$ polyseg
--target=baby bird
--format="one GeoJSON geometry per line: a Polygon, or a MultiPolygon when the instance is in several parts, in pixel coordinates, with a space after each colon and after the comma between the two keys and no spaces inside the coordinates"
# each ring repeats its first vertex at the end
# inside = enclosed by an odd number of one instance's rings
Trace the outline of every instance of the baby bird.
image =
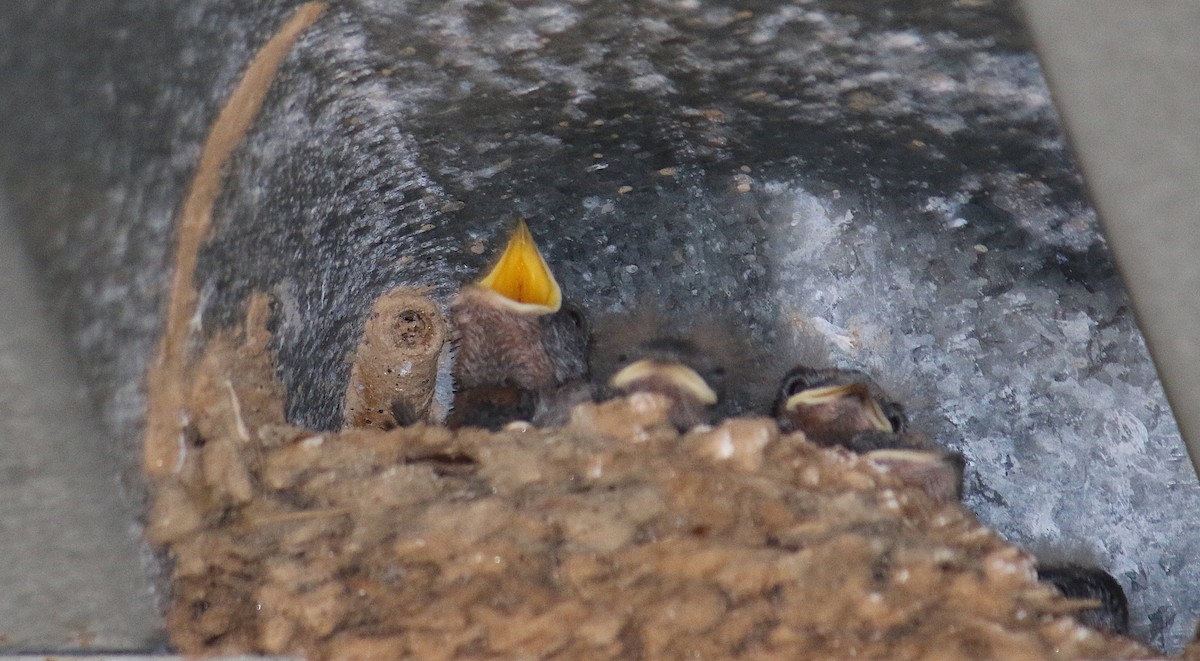
{"type": "MultiPolygon", "coordinates": [[[[882,434],[884,438],[900,434],[907,428],[907,418],[901,405],[889,400],[870,377],[857,370],[835,369],[821,369],[799,366],[790,371],[784,378],[777,392],[773,413],[781,429],[786,432],[801,431],[815,444],[823,446],[839,445],[853,449],[855,438],[864,433],[882,434]]],[[[877,443],[881,437],[867,437],[877,443]]]]}
{"type": "Polygon", "coordinates": [[[672,314],[655,301],[648,300],[637,304],[627,313],[604,316],[598,319],[594,350],[591,356],[597,391],[600,395],[628,395],[640,392],[650,392],[664,396],[670,403],[668,419],[678,430],[685,431],[697,425],[712,424],[724,417],[756,411],[775,388],[767,369],[763,369],[761,352],[733,314],[715,309],[701,316],[672,314]]]}
{"type": "Polygon", "coordinates": [[[1097,606],[1077,612],[1077,616],[1082,623],[1095,629],[1126,636],[1129,626],[1128,604],[1126,596],[1120,584],[1109,574],[1101,569],[1070,564],[1062,566],[1038,568],[1038,580],[1053,585],[1068,598],[1095,602],[1097,606]]]}
{"type": "Polygon", "coordinates": [[[864,457],[884,472],[895,476],[908,484],[918,487],[939,503],[961,502],[963,496],[965,459],[961,453],[932,449],[920,449],[915,442],[912,447],[905,447],[908,439],[902,439],[898,443],[864,452],[864,457]]]}
{"type": "Polygon", "coordinates": [[[965,462],[963,455],[941,449],[920,435],[907,433],[907,417],[901,404],[888,399],[881,389],[867,374],[854,370],[813,368],[800,366],[789,372],[782,381],[774,404],[774,415],[781,429],[786,432],[801,431],[815,444],[827,447],[839,446],[864,456],[882,470],[922,489],[938,502],[956,502],[962,499],[965,462]]]}
{"type": "Polygon", "coordinates": [[[589,332],[582,310],[563,301],[560,288],[522,218],[497,263],[479,282],[464,285],[451,305],[450,315],[457,350],[453,372],[456,393],[447,426],[479,426],[496,429],[513,420],[532,418],[539,399],[570,383],[581,382],[587,377],[589,332]]]}
{"type": "Polygon", "coordinates": [[[711,423],[714,404],[718,404],[719,396],[713,385],[719,386],[725,372],[724,368],[716,364],[689,340],[670,337],[659,337],[632,347],[624,357],[618,369],[608,381],[607,386],[617,393],[627,395],[637,392],[653,392],[664,396],[671,402],[667,417],[678,430],[685,431],[697,425],[711,423]]]}

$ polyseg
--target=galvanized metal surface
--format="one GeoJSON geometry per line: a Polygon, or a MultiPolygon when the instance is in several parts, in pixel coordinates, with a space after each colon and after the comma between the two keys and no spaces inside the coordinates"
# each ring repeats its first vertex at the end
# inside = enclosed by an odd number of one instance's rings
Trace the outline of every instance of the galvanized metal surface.
{"type": "MultiPolygon", "coordinates": [[[[813,0],[795,3],[656,2],[632,13],[624,3],[518,5],[364,1],[341,4],[300,42],[245,146],[235,157],[198,272],[206,329],[231,322],[251,289],[277,297],[277,341],[294,421],[333,427],[361,319],[378,293],[398,284],[432,285],[443,298],[485,264],[515,215],[527,215],[567,293],[595,314],[622,313],[648,298],[683,315],[723,317],[761,344],[780,370],[816,349],[825,362],[868,368],[913,408],[914,426],[968,456],[968,504],[1006,536],[1047,556],[1090,561],[1110,569],[1130,594],[1135,632],[1154,644],[1178,647],[1199,612],[1200,492],[1096,222],[1027,37],[1009,2],[914,2],[887,8],[858,0],[813,0]]],[[[240,69],[288,10],[281,2],[231,8],[228,3],[107,0],[71,7],[16,0],[0,18],[0,144],[0,173],[77,352],[120,448],[135,449],[144,399],[139,387],[157,335],[171,224],[204,134],[240,69]]]]}

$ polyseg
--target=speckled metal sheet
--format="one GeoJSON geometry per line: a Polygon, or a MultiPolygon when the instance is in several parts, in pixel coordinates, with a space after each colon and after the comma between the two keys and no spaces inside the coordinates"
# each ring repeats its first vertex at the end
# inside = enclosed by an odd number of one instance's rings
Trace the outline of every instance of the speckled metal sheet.
{"type": "MultiPolygon", "coordinates": [[[[621,312],[648,298],[683,315],[728,318],[764,349],[780,371],[800,355],[868,369],[913,409],[914,426],[968,457],[967,501],[985,521],[1049,559],[1091,561],[1111,570],[1130,594],[1135,632],[1157,646],[1178,647],[1200,611],[1197,520],[1200,493],[1024,30],[1011,3],[994,0],[888,3],[841,0],[509,3],[357,0],[336,4],[290,56],[250,137],[234,157],[198,272],[206,329],[231,322],[251,289],[267,290],[278,299],[275,327],[291,419],[319,427],[336,426],[351,352],[373,297],[396,284],[428,284],[443,300],[484,266],[517,215],[525,215],[568,295],[597,315],[621,312]]],[[[98,387],[106,419],[133,448],[144,401],[140,381],[153,347],[172,220],[207,126],[253,50],[287,14],[285,3],[99,1],[75,8],[22,0],[6,5],[0,30],[0,124],[0,173],[66,311],[85,375],[98,387]]]]}

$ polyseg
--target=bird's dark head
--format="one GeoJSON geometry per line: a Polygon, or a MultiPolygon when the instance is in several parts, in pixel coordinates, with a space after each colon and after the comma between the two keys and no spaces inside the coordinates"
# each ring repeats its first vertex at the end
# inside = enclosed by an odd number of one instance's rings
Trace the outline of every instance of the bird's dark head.
{"type": "Polygon", "coordinates": [[[960,502],[963,494],[963,482],[965,463],[963,455],[955,453],[898,447],[872,450],[864,454],[865,458],[887,473],[894,475],[903,481],[919,488],[939,502],[960,502]]]}
{"type": "Polygon", "coordinates": [[[590,325],[584,312],[579,306],[565,301],[557,312],[543,316],[538,320],[542,329],[541,343],[546,354],[550,357],[553,364],[555,379],[559,384],[587,378],[589,365],[588,356],[591,339],[590,325]]]}
{"type": "Polygon", "coordinates": [[[1080,610],[1076,615],[1081,622],[1094,628],[1120,635],[1127,635],[1129,626],[1128,601],[1121,584],[1109,573],[1099,568],[1070,564],[1062,566],[1038,567],[1038,581],[1055,586],[1068,599],[1094,602],[1094,607],[1080,610]]]}
{"type": "Polygon", "coordinates": [[[654,393],[666,397],[670,404],[668,416],[673,425],[681,431],[711,422],[715,406],[720,398],[719,384],[713,382],[712,358],[699,349],[690,341],[672,337],[657,337],[627,348],[618,358],[616,368],[606,384],[613,391],[627,395],[640,392],[654,393]]]}
{"type": "Polygon", "coordinates": [[[904,406],[898,402],[887,400],[880,400],[880,407],[885,417],[890,424],[892,433],[904,433],[908,428],[908,418],[904,406]]]}
{"type": "Polygon", "coordinates": [[[618,358],[618,368],[608,381],[608,386],[618,392],[654,391],[675,399],[684,399],[701,406],[710,406],[717,403],[719,395],[710,381],[714,376],[710,357],[706,356],[690,341],[672,337],[658,337],[631,347],[618,358]]]}
{"type": "Polygon", "coordinates": [[[592,370],[602,390],[621,392],[656,391],[688,406],[699,414],[689,420],[688,416],[675,416],[681,429],[689,423],[706,424],[732,415],[763,414],[777,383],[755,338],[738,325],[740,317],[718,310],[699,315],[667,312],[654,302],[641,302],[627,313],[598,316],[592,370]]]}
{"type": "Polygon", "coordinates": [[[790,371],[783,379],[777,392],[773,408],[775,416],[785,431],[803,431],[815,440],[848,438],[856,434],[869,431],[891,433],[901,432],[907,427],[907,418],[901,405],[887,399],[871,378],[861,371],[844,369],[823,369],[801,366],[790,371]]]}

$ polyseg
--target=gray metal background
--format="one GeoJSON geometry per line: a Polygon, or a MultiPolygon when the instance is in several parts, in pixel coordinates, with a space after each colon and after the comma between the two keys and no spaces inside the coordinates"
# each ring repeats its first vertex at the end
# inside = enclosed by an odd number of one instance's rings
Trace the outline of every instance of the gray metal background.
{"type": "MultiPolygon", "coordinates": [[[[481,266],[515,214],[528,215],[568,293],[593,311],[619,313],[649,295],[683,315],[720,315],[747,329],[779,370],[798,355],[869,368],[913,407],[915,426],[969,457],[968,504],[1006,535],[1046,556],[1097,562],[1114,573],[1132,597],[1135,632],[1155,644],[1177,648],[1200,612],[1197,484],[1084,191],[1028,38],[1010,4],[985,0],[894,3],[820,0],[792,3],[657,2],[640,4],[551,2],[538,4],[340,2],[291,56],[257,127],[232,166],[213,241],[201,259],[206,328],[231,321],[249,288],[270,290],[283,301],[275,319],[294,419],[330,426],[355,328],[374,295],[395,283],[430,282],[444,296],[481,266]]],[[[26,446],[97,469],[59,492],[70,510],[111,495],[103,450],[130,466],[142,414],[141,378],[156,335],[171,222],[208,124],[250,54],[286,15],[289,4],[104,0],[77,6],[28,1],[6,3],[0,18],[0,180],[79,359],[69,369],[6,370],[10,391],[33,392],[40,405],[66,397],[40,379],[84,377],[116,442],[70,452],[54,442],[21,444],[43,415],[33,409],[0,439],[9,458],[26,446]]],[[[1186,108],[1199,88],[1153,65],[1155,56],[1187,60],[1197,31],[1193,4],[1156,4],[1159,19],[1109,18],[1127,3],[1088,3],[1087,10],[1031,9],[1046,26],[1047,60],[1068,105],[1093,68],[1068,66],[1137,46],[1135,69],[1162,73],[1129,77],[1073,122],[1107,218],[1118,225],[1152,208],[1138,193],[1171,192],[1174,173],[1195,171],[1195,122],[1174,111],[1135,110],[1129,104],[1181,97],[1186,108]],[[1086,127],[1108,108],[1170,137],[1156,151],[1121,129],[1118,153],[1164,165],[1131,189],[1104,174],[1106,130],[1086,127]],[[1124,24],[1136,36],[1093,54],[1103,27],[1124,24]],[[1138,81],[1155,85],[1156,95],[1132,93],[1138,81]]],[[[155,625],[134,597],[132,629],[80,615],[111,646],[144,647],[155,625]]],[[[21,648],[66,646],[75,624],[51,632],[18,631],[21,648]]],[[[49,591],[63,564],[34,556],[22,576],[49,591]]],[[[36,510],[4,523],[55,532],[53,510],[36,510]]],[[[113,560],[122,563],[130,536],[119,516],[108,521],[113,560]]],[[[120,604],[142,584],[113,579],[103,603],[120,604]]],[[[24,608],[51,623],[53,613],[11,598],[0,607],[24,608]]],[[[75,470],[31,458],[54,481],[75,470]]],[[[32,315],[13,305],[3,319],[15,324],[32,315]]],[[[3,493],[16,494],[19,472],[10,471],[3,493]]],[[[1143,308],[1151,339],[1161,318],[1143,308]]],[[[8,355],[33,355],[34,345],[13,346],[8,355]]],[[[98,440],[95,434],[65,431],[67,439],[98,440]]],[[[1152,217],[1189,210],[1174,202],[1152,217]]]]}

